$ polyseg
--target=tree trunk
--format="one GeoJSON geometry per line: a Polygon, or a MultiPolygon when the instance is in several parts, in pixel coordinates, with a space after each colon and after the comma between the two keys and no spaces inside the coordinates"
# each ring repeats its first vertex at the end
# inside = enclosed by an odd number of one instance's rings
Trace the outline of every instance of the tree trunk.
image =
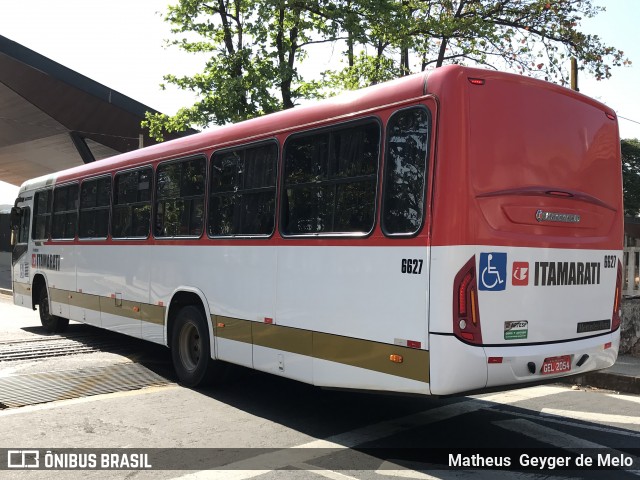
{"type": "Polygon", "coordinates": [[[440,47],[436,64],[436,68],[438,68],[442,66],[444,60],[446,48],[447,47],[448,39],[447,37],[443,37],[442,40],[440,47]]]}

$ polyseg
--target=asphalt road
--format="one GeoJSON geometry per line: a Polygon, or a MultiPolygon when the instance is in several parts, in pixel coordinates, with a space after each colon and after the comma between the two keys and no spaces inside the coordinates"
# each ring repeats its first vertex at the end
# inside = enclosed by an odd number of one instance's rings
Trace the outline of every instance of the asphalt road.
{"type": "MultiPolygon", "coordinates": [[[[37,313],[10,305],[10,299],[0,297],[0,455],[7,456],[8,449],[37,449],[42,465],[47,449],[62,455],[101,455],[107,448],[119,453],[147,454],[153,469],[82,471],[75,470],[35,471],[0,470],[0,478],[85,479],[166,479],[329,478],[339,480],[388,478],[443,479],[639,478],[640,466],[640,396],[559,385],[550,385],[484,395],[441,399],[322,390],[307,385],[237,367],[230,368],[226,379],[215,387],[197,391],[175,385],[167,349],[74,323],[64,336],[46,336],[38,329],[37,313]],[[599,469],[597,463],[632,462],[632,467],[599,469]],[[594,465],[577,468],[575,462],[578,455],[594,460],[594,465]],[[563,460],[572,468],[562,469],[563,460]]],[[[8,459],[0,458],[1,467],[8,459]]]]}

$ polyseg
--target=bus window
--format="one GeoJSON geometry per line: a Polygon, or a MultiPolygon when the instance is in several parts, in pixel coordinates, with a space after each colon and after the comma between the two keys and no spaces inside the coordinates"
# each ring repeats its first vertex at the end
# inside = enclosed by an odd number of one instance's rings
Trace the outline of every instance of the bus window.
{"type": "Polygon", "coordinates": [[[376,120],[322,132],[295,136],[286,143],[284,157],[284,190],[282,217],[282,230],[285,235],[347,233],[366,235],[373,229],[375,214],[375,201],[379,153],[380,129],[376,120]]]}
{"type": "Polygon", "coordinates": [[[396,112],[389,121],[387,128],[386,164],[385,171],[383,202],[382,227],[384,232],[388,235],[411,235],[417,233],[422,226],[426,183],[426,179],[430,126],[430,116],[428,110],[423,107],[413,107],[396,112]]]}
{"type": "Polygon", "coordinates": [[[28,243],[29,234],[30,216],[30,211],[29,207],[24,207],[21,212],[20,221],[17,232],[17,244],[24,244],[28,243]]]}
{"type": "Polygon", "coordinates": [[[52,239],[73,239],[76,233],[78,201],[78,184],[65,185],[67,186],[56,187],[54,191],[52,223],[51,232],[52,239]]]}
{"type": "Polygon", "coordinates": [[[83,181],[80,192],[79,230],[78,233],[79,238],[106,238],[108,235],[109,217],[109,213],[111,197],[111,177],[107,176],[101,178],[83,181]]]}
{"type": "Polygon", "coordinates": [[[45,240],[49,238],[50,230],[51,204],[51,190],[43,190],[35,193],[34,204],[34,213],[32,233],[32,238],[35,240],[45,240]]]}
{"type": "Polygon", "coordinates": [[[156,206],[154,228],[154,236],[159,237],[180,237],[185,236],[198,237],[202,234],[204,215],[205,179],[206,175],[206,161],[204,157],[194,159],[175,161],[159,165],[156,172],[156,206]]]}
{"type": "Polygon", "coordinates": [[[278,147],[276,143],[271,143],[217,152],[213,155],[211,165],[211,186],[210,190],[208,231],[210,236],[268,236],[272,234],[275,222],[276,168],[278,147]]]}
{"type": "Polygon", "coordinates": [[[113,238],[147,238],[149,234],[151,213],[151,190],[152,168],[146,167],[141,169],[117,173],[115,177],[113,210],[111,230],[113,238]]]}

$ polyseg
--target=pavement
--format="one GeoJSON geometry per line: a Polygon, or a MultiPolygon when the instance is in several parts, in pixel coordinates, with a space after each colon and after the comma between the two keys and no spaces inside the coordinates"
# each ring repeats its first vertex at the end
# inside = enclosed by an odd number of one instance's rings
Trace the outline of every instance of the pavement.
{"type": "MultiPolygon", "coordinates": [[[[561,383],[594,388],[616,391],[616,392],[640,395],[640,357],[636,357],[629,355],[619,355],[615,364],[609,368],[595,372],[590,372],[583,375],[569,377],[560,380],[561,383]]],[[[11,302],[12,292],[10,289],[0,287],[0,296],[5,295],[4,300],[11,302]]]]}

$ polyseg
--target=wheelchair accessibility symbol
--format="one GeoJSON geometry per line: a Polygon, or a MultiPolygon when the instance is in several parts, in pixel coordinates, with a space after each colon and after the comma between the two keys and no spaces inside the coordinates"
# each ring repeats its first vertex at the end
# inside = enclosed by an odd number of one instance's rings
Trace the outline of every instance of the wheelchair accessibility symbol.
{"type": "Polygon", "coordinates": [[[479,290],[494,291],[501,291],[506,289],[506,276],[507,254],[493,252],[491,253],[481,253],[479,267],[480,273],[479,290]]]}

